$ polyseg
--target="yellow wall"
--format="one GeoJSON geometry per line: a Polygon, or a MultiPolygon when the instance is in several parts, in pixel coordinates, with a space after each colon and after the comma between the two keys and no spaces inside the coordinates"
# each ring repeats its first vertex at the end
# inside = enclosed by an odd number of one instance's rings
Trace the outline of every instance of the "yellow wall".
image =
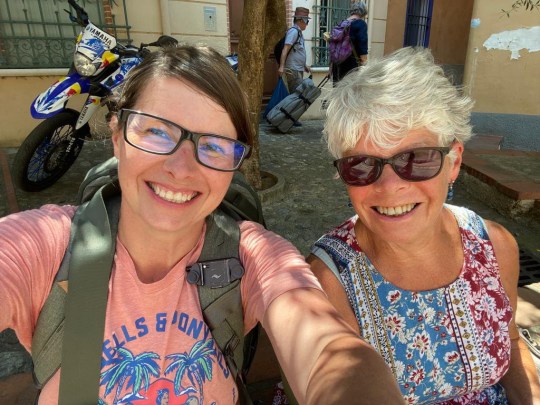
{"type": "Polygon", "coordinates": [[[384,50],[384,54],[388,54],[402,47],[403,45],[405,29],[407,4],[407,0],[388,0],[388,7],[386,28],[384,50]]]}
{"type": "Polygon", "coordinates": [[[536,33],[533,38],[531,32],[515,33],[514,43],[520,43],[528,40],[538,48],[540,41],[540,12],[521,9],[511,13],[509,18],[499,10],[509,8],[512,2],[508,0],[476,0],[472,15],[475,23],[479,23],[476,28],[471,28],[464,75],[464,84],[475,101],[474,111],[511,114],[540,114],[540,51],[530,52],[526,49],[519,49],[519,58],[511,59],[511,51],[499,49],[488,49],[484,45],[491,36],[498,34],[503,37],[501,42],[504,47],[505,37],[509,31],[534,28],[536,33]]]}
{"type": "MultiPolygon", "coordinates": [[[[473,1],[469,0],[434,0],[430,33],[429,46],[438,64],[464,64],[467,48],[469,27],[473,1]]],[[[384,45],[384,53],[387,54],[403,46],[406,22],[407,0],[388,0],[388,12],[386,28],[386,39],[384,45]]]]}
{"type": "Polygon", "coordinates": [[[438,64],[448,64],[452,65],[457,64],[463,65],[465,61],[473,3],[471,0],[434,0],[429,46],[438,64]]]}
{"type": "MultiPolygon", "coordinates": [[[[30,105],[38,94],[48,88],[51,84],[57,80],[58,76],[0,77],[0,96],[4,101],[2,104],[2,111],[0,114],[0,146],[18,146],[20,143],[40,121],[31,117],[30,112],[30,105]]],[[[85,99],[78,99],[69,103],[68,107],[79,108],[85,99]]]]}

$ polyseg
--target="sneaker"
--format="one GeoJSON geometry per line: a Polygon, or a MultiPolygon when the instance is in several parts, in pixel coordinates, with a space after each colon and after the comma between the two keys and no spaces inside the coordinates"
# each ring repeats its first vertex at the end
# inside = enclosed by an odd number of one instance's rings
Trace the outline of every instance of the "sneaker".
{"type": "Polygon", "coordinates": [[[298,121],[295,121],[293,124],[294,127],[302,127],[302,123],[298,121]]]}

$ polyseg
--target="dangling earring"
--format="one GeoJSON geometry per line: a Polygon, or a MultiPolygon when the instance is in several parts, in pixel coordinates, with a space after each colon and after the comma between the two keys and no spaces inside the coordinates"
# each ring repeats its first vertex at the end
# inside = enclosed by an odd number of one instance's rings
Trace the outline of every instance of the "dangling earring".
{"type": "Polygon", "coordinates": [[[453,199],[454,195],[454,191],[453,187],[454,181],[451,181],[448,186],[447,198],[446,199],[447,201],[451,201],[453,199]]]}

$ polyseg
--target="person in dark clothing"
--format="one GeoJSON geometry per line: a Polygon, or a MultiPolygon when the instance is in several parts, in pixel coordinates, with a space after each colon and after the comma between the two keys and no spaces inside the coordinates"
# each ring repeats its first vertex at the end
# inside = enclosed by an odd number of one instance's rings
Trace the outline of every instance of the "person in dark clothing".
{"type": "Polygon", "coordinates": [[[349,28],[349,34],[353,47],[353,53],[341,63],[331,63],[330,70],[332,80],[334,86],[349,72],[354,69],[365,64],[367,61],[368,49],[368,28],[364,18],[367,16],[367,8],[364,2],[356,2],[351,5],[350,17],[347,19],[352,21],[349,28]]]}

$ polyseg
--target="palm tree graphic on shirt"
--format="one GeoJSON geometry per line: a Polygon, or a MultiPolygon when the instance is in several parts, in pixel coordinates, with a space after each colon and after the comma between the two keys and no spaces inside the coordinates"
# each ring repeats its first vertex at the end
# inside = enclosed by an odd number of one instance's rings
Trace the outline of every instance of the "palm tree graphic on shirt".
{"type": "Polygon", "coordinates": [[[106,385],[105,396],[107,396],[113,389],[116,386],[115,396],[113,400],[113,404],[117,402],[119,396],[125,386],[132,389],[132,394],[136,396],[143,386],[146,392],[150,384],[151,376],[159,377],[160,373],[160,368],[156,361],[161,357],[155,353],[149,352],[144,352],[134,357],[132,352],[125,348],[120,347],[116,349],[118,356],[114,361],[113,366],[101,373],[101,380],[100,385],[106,385]]]}
{"type": "Polygon", "coordinates": [[[213,339],[199,341],[191,348],[189,355],[187,352],[167,355],[165,358],[172,361],[167,367],[165,371],[165,375],[176,371],[174,378],[174,388],[177,395],[182,391],[182,380],[186,375],[193,387],[197,386],[200,394],[200,399],[199,403],[204,403],[203,386],[204,382],[212,380],[212,364],[216,356],[216,352],[213,339]]]}

